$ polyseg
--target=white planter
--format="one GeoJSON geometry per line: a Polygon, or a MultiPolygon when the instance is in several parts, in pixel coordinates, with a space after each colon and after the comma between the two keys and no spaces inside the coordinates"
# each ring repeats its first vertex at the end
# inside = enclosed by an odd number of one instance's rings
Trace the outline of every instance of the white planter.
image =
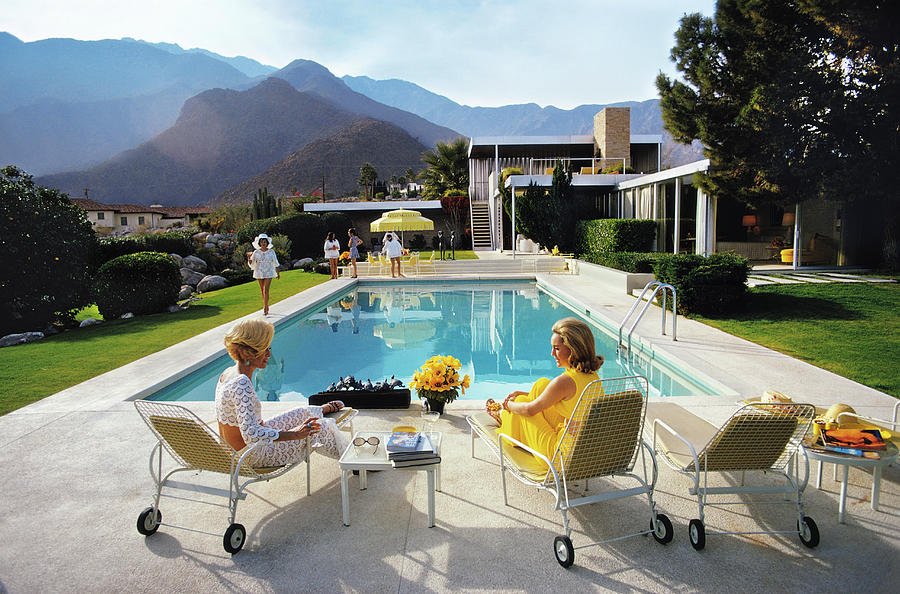
{"type": "Polygon", "coordinates": [[[591,280],[604,283],[613,287],[617,290],[624,290],[627,294],[631,294],[635,290],[643,289],[646,284],[656,279],[652,273],[631,273],[590,263],[579,261],[578,266],[579,275],[591,280]]]}

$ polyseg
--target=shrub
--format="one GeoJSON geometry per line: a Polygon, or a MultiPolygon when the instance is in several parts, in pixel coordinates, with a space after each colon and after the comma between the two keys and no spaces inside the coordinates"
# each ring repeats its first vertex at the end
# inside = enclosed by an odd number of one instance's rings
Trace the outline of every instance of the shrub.
{"type": "Polygon", "coordinates": [[[221,276],[227,280],[229,286],[244,284],[255,280],[252,275],[252,271],[244,263],[244,269],[226,269],[221,272],[221,276]]]}
{"type": "Polygon", "coordinates": [[[117,318],[128,311],[137,315],[160,312],[176,302],[181,285],[181,278],[178,267],[168,255],[158,252],[138,252],[117,257],[103,264],[96,275],[94,287],[95,300],[101,314],[107,319],[117,318]]]}
{"type": "Polygon", "coordinates": [[[70,202],[67,196],[56,190],[35,185],[31,176],[15,167],[0,168],[0,285],[0,335],[14,332],[42,330],[50,323],[73,321],[75,312],[90,303],[90,275],[97,248],[96,238],[84,211],[70,202]]]}
{"type": "Polygon", "coordinates": [[[216,274],[226,266],[226,261],[215,251],[204,247],[197,250],[195,256],[203,260],[207,265],[207,274],[216,274]]]}
{"type": "Polygon", "coordinates": [[[652,250],[657,228],[656,221],[650,220],[615,219],[596,219],[579,222],[576,232],[577,245],[576,252],[590,258],[592,254],[603,254],[613,252],[648,252],[652,250]]]}
{"type": "Polygon", "coordinates": [[[291,252],[289,256],[293,258],[308,257],[317,257],[321,255],[326,233],[322,218],[318,215],[310,213],[293,213],[272,218],[252,221],[240,228],[236,234],[236,241],[241,244],[250,242],[261,233],[265,233],[270,236],[284,235],[291,241],[291,252]]]}
{"type": "Polygon", "coordinates": [[[416,250],[422,250],[426,247],[427,243],[425,239],[424,234],[414,234],[411,238],[409,242],[409,248],[416,250]]]}
{"type": "Polygon", "coordinates": [[[657,280],[674,285],[677,291],[678,313],[687,314],[695,313],[703,315],[719,314],[734,310],[742,304],[746,293],[746,280],[750,267],[747,259],[733,254],[714,254],[708,257],[692,254],[667,254],[659,258],[653,270],[657,280]]]}
{"type": "Polygon", "coordinates": [[[651,273],[655,264],[660,258],[669,254],[656,252],[611,252],[607,253],[593,254],[582,256],[582,259],[588,262],[632,273],[651,273]]]}
{"type": "Polygon", "coordinates": [[[121,237],[106,237],[99,240],[99,254],[97,260],[98,265],[123,255],[147,251],[159,252],[168,254],[173,253],[183,256],[194,254],[195,250],[194,244],[188,233],[180,232],[170,232],[166,233],[139,235],[133,235],[121,237]]]}

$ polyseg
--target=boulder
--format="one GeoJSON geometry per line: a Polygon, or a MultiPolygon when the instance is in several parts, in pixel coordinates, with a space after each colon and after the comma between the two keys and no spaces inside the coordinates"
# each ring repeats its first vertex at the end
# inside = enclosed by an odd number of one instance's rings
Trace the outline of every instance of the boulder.
{"type": "Polygon", "coordinates": [[[120,316],[120,319],[129,319],[134,318],[134,314],[131,312],[126,312],[120,316]]]}
{"type": "Polygon", "coordinates": [[[182,311],[182,307],[176,304],[175,304],[168,306],[166,309],[167,312],[172,313],[182,311]]]}
{"type": "Polygon", "coordinates": [[[315,267],[316,272],[324,274],[330,274],[330,263],[326,261],[327,262],[322,262],[318,263],[315,267]]]}
{"type": "Polygon", "coordinates": [[[315,261],[311,258],[306,258],[298,259],[293,262],[292,267],[294,269],[306,269],[312,266],[315,261]]]}
{"type": "Polygon", "coordinates": [[[183,265],[183,258],[179,255],[178,254],[170,253],[169,255],[180,269],[183,265]]]}
{"type": "Polygon", "coordinates": [[[205,272],[207,268],[207,265],[205,261],[195,256],[191,255],[183,258],[182,265],[183,268],[188,268],[195,271],[200,272],[205,272]]]}
{"type": "Polygon", "coordinates": [[[199,232],[193,235],[192,234],[192,239],[197,242],[205,242],[207,237],[211,234],[208,232],[199,232]]]}
{"type": "Polygon", "coordinates": [[[79,327],[82,328],[102,323],[102,321],[98,319],[94,318],[85,318],[79,325],[79,327]]]}
{"type": "Polygon", "coordinates": [[[180,270],[181,276],[183,283],[191,286],[196,287],[199,282],[206,276],[199,272],[190,269],[183,266],[180,270]]]}
{"type": "Polygon", "coordinates": [[[216,275],[207,275],[197,284],[197,291],[201,293],[213,290],[221,289],[227,286],[227,281],[224,277],[216,275]]]}
{"type": "Polygon", "coordinates": [[[42,339],[46,336],[41,332],[26,332],[24,333],[9,334],[0,338],[0,347],[4,347],[31,342],[42,339]]]}
{"type": "Polygon", "coordinates": [[[206,242],[215,244],[222,240],[223,239],[223,235],[216,233],[214,233],[206,238],[206,242]]]}
{"type": "Polygon", "coordinates": [[[177,299],[182,300],[190,298],[193,293],[193,288],[189,285],[182,285],[177,299]]]}

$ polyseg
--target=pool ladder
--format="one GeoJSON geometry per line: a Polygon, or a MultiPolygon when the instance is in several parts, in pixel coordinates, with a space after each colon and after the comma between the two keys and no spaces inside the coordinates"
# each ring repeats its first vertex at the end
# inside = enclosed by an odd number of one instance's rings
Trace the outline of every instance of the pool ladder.
{"type": "Polygon", "coordinates": [[[655,280],[646,284],[640,295],[624,318],[619,327],[618,343],[617,352],[621,352],[624,348],[630,355],[632,351],[631,344],[632,335],[636,327],[649,307],[654,301],[657,294],[662,293],[662,309],[661,334],[666,336],[666,308],[667,292],[671,292],[672,298],[672,340],[677,341],[677,315],[676,310],[677,295],[675,287],[670,284],[655,280]],[[627,336],[627,346],[623,340],[623,332],[626,326],[636,311],[638,312],[628,331],[627,336]],[[652,288],[652,292],[648,300],[644,301],[645,294],[652,288]],[[639,311],[638,306],[643,303],[639,311]]]}

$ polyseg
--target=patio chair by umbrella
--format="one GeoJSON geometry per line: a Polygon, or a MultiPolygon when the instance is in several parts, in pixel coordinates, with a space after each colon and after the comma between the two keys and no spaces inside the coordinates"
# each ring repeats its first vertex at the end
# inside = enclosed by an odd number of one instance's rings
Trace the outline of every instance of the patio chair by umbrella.
{"type": "Polygon", "coordinates": [[[386,212],[381,217],[370,223],[370,232],[401,232],[401,244],[404,231],[434,230],[434,221],[422,216],[420,211],[401,209],[386,212]]]}

